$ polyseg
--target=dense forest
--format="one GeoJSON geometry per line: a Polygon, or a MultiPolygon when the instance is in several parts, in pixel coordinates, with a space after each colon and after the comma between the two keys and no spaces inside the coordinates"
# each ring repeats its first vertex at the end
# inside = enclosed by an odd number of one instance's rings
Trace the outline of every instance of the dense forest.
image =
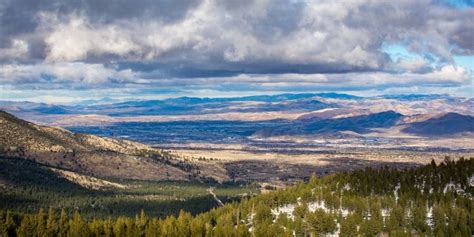
{"type": "Polygon", "coordinates": [[[195,215],[209,210],[219,205],[208,192],[209,186],[213,186],[216,194],[223,203],[239,200],[242,193],[253,194],[259,190],[253,185],[206,183],[194,181],[152,181],[130,180],[108,180],[127,187],[125,188],[109,188],[97,190],[83,187],[59,176],[48,167],[30,160],[6,157],[0,155],[0,210],[10,210],[17,213],[35,213],[41,208],[47,210],[51,207],[56,210],[65,209],[66,213],[80,212],[84,218],[116,218],[120,216],[132,217],[142,210],[146,210],[148,215],[164,218],[170,215],[178,215],[181,209],[195,215]]]}
{"type": "Polygon", "coordinates": [[[329,235],[352,236],[374,236],[380,234],[387,234],[391,236],[472,236],[474,229],[473,187],[474,179],[474,159],[460,159],[454,162],[447,158],[444,162],[406,170],[397,170],[388,168],[363,170],[329,175],[319,178],[314,176],[306,183],[300,183],[288,188],[230,203],[203,213],[195,215],[182,211],[176,216],[170,216],[163,219],[146,214],[146,209],[132,217],[105,218],[83,217],[80,212],[70,212],[53,208],[40,210],[35,214],[21,214],[6,210],[0,212],[0,236],[7,236],[310,236],[329,235]]]}

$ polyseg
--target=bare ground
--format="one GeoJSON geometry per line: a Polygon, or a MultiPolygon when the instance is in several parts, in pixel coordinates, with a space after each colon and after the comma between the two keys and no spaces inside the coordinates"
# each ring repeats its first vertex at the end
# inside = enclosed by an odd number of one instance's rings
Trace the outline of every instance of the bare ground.
{"type": "Polygon", "coordinates": [[[215,175],[223,175],[224,169],[230,180],[241,181],[258,182],[263,183],[268,182],[274,185],[283,185],[308,178],[312,175],[325,175],[330,173],[362,169],[366,167],[378,167],[387,166],[395,168],[408,168],[426,164],[434,160],[438,163],[443,161],[447,155],[453,159],[458,159],[461,157],[474,157],[474,153],[452,152],[420,152],[393,150],[369,149],[342,149],[338,151],[317,152],[313,153],[308,151],[301,153],[286,153],[270,151],[251,151],[243,149],[191,149],[184,149],[176,150],[180,155],[209,164],[214,164],[215,170],[215,175]],[[206,157],[205,161],[200,157],[206,157]]]}

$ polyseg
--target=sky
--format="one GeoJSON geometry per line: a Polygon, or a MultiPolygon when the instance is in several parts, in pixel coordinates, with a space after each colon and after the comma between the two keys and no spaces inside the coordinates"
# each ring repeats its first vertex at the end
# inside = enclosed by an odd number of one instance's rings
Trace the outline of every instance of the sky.
{"type": "Polygon", "coordinates": [[[236,1],[156,0],[76,0],[72,1],[52,0],[0,0],[0,100],[24,100],[40,102],[71,102],[106,97],[118,99],[156,99],[182,96],[225,97],[264,94],[311,92],[336,92],[367,96],[383,94],[439,93],[465,97],[474,97],[474,2],[470,0],[407,0],[357,1],[243,0],[236,1]]]}

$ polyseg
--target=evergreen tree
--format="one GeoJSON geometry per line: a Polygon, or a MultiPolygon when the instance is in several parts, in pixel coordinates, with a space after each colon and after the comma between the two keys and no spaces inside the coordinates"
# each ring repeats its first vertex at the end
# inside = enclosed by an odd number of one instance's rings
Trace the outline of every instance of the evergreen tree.
{"type": "Polygon", "coordinates": [[[271,222],[273,219],[273,215],[269,206],[263,203],[259,203],[255,209],[254,224],[267,223],[271,222]]]}
{"type": "Polygon", "coordinates": [[[48,217],[46,225],[46,230],[47,236],[54,236],[57,234],[58,230],[58,225],[56,220],[56,216],[54,211],[53,208],[49,208],[48,213],[48,217]]]}
{"type": "Polygon", "coordinates": [[[65,237],[69,236],[67,234],[69,230],[69,219],[65,210],[63,208],[61,211],[59,223],[59,236],[61,237],[65,237]]]}
{"type": "Polygon", "coordinates": [[[443,207],[438,204],[433,206],[433,224],[434,226],[433,231],[436,236],[443,236],[445,235],[446,223],[445,211],[444,211],[443,207]]]}
{"type": "Polygon", "coordinates": [[[73,216],[73,217],[70,221],[69,227],[68,236],[78,236],[76,237],[88,236],[88,227],[84,220],[82,218],[80,214],[76,211],[73,216]]]}
{"type": "Polygon", "coordinates": [[[356,236],[358,235],[358,231],[357,229],[360,217],[357,216],[357,214],[350,214],[340,222],[340,236],[356,236]]]}
{"type": "Polygon", "coordinates": [[[166,218],[163,222],[162,226],[162,230],[161,234],[162,236],[171,237],[179,237],[177,233],[178,233],[178,231],[176,227],[176,218],[173,216],[166,218]]]}
{"type": "Polygon", "coordinates": [[[188,213],[182,210],[181,210],[178,216],[176,223],[177,232],[178,236],[190,236],[191,234],[190,230],[190,226],[192,218],[192,216],[188,213]]]}
{"type": "Polygon", "coordinates": [[[12,212],[9,209],[6,213],[4,223],[2,232],[0,232],[0,236],[14,236],[17,228],[15,221],[14,221],[12,212]]]}
{"type": "MultiPolygon", "coordinates": [[[[160,222],[158,219],[152,219],[148,224],[146,227],[146,229],[145,236],[148,237],[160,236],[161,233],[160,222]]],[[[203,236],[201,235],[195,235],[198,236],[203,236]]]]}
{"type": "Polygon", "coordinates": [[[47,231],[45,215],[44,210],[41,208],[38,212],[36,216],[36,230],[35,232],[37,236],[42,236],[46,235],[47,231]]]}
{"type": "Polygon", "coordinates": [[[114,236],[119,237],[126,237],[127,235],[127,221],[125,217],[118,217],[113,226],[113,230],[114,236]]]}
{"type": "Polygon", "coordinates": [[[137,228],[138,236],[142,237],[145,236],[145,232],[147,223],[148,223],[148,219],[143,209],[142,208],[140,215],[136,217],[135,223],[136,223],[137,228]]]}
{"type": "Polygon", "coordinates": [[[17,231],[17,233],[18,237],[34,237],[36,233],[36,222],[34,217],[30,215],[26,215],[22,217],[21,223],[17,231]]]}
{"type": "Polygon", "coordinates": [[[335,231],[336,229],[335,217],[330,214],[328,214],[322,209],[318,208],[315,212],[309,213],[306,216],[305,220],[307,224],[309,232],[316,236],[318,235],[331,233],[335,231]]]}
{"type": "Polygon", "coordinates": [[[422,234],[428,232],[429,228],[426,223],[426,204],[423,202],[417,202],[412,208],[412,213],[413,211],[412,218],[412,228],[418,232],[420,234],[422,234]]]}
{"type": "Polygon", "coordinates": [[[386,230],[390,232],[394,231],[398,231],[402,230],[405,225],[405,213],[406,215],[404,208],[400,205],[395,205],[392,209],[387,221],[386,222],[386,230]]]}

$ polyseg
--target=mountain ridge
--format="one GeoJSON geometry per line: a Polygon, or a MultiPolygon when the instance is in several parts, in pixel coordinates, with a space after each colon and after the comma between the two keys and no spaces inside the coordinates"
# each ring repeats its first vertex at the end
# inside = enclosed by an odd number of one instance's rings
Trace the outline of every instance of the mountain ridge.
{"type": "Polygon", "coordinates": [[[145,180],[183,180],[194,179],[198,170],[197,166],[179,159],[168,153],[160,151],[140,143],[85,134],[76,134],[64,129],[38,125],[19,119],[8,113],[0,111],[0,153],[7,156],[36,161],[41,164],[94,176],[108,178],[119,178],[145,180]]]}
{"type": "Polygon", "coordinates": [[[474,132],[474,117],[472,116],[451,112],[452,113],[447,113],[422,121],[410,123],[407,127],[402,130],[403,131],[412,134],[427,136],[455,135],[465,133],[474,132]]]}

